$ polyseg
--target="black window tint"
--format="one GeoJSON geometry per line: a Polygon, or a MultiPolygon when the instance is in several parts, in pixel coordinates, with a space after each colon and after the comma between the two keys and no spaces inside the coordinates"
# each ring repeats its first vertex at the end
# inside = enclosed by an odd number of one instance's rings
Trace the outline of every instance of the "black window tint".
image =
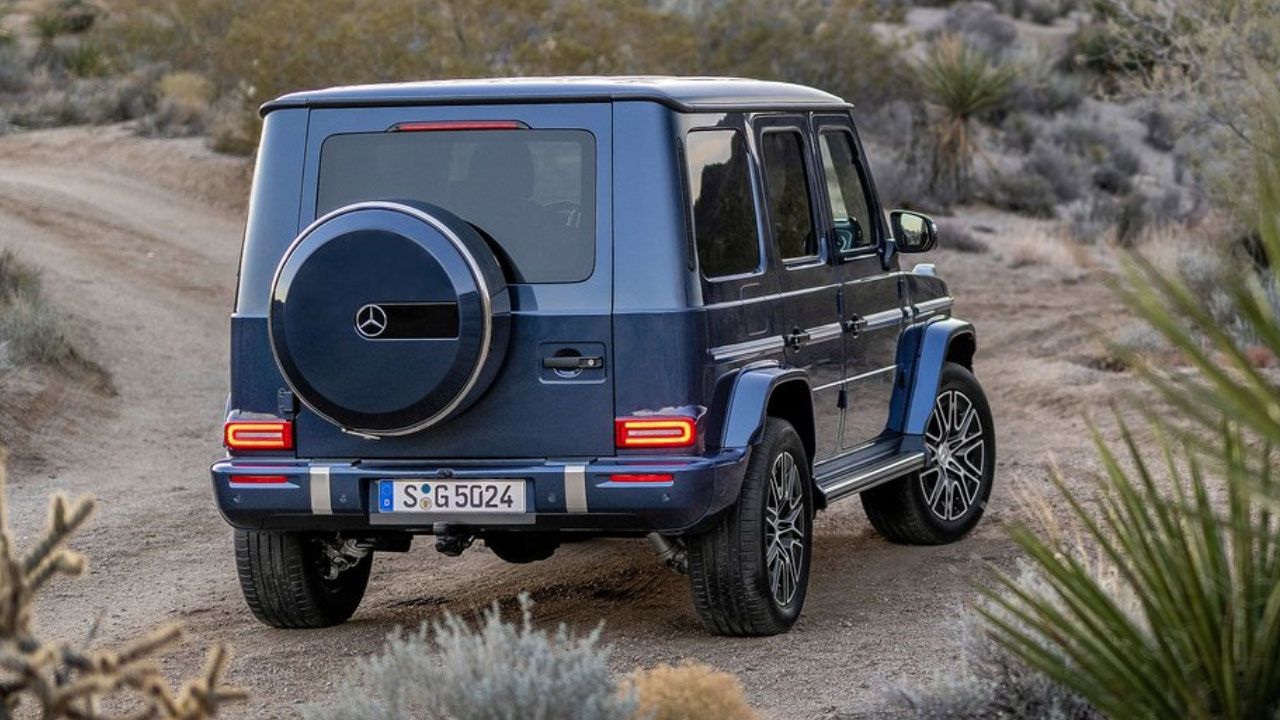
{"type": "Polygon", "coordinates": [[[851,135],[844,131],[822,133],[820,145],[827,187],[839,250],[843,252],[866,246],[872,243],[872,230],[870,212],[864,188],[856,162],[851,135]]]}
{"type": "Polygon", "coordinates": [[[811,212],[811,201],[803,150],[803,137],[798,131],[766,132],[762,140],[762,157],[766,179],[766,187],[773,233],[782,258],[788,260],[818,255],[818,245],[811,212]]]}
{"type": "Polygon", "coordinates": [[[410,199],[437,205],[463,218],[489,235],[502,248],[511,267],[507,269],[516,282],[546,283],[582,281],[591,275],[595,260],[595,145],[593,135],[583,130],[465,130],[447,131],[343,134],[328,138],[322,147],[317,200],[318,216],[355,202],[380,199],[410,199]]]}
{"type": "Polygon", "coordinates": [[[760,248],[757,236],[757,226],[748,165],[746,143],[741,133],[734,130],[691,131],[686,144],[689,188],[693,218],[694,234],[700,266],[705,277],[717,277],[753,272],[760,266],[760,248]]]}

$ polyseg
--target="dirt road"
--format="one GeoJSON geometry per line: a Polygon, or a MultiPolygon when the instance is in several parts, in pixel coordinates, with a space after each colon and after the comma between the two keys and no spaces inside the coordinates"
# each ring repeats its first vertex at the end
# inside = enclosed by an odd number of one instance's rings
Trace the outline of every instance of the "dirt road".
{"type": "Polygon", "coordinates": [[[444,558],[422,541],[407,555],[380,556],[366,601],[351,623],[329,631],[285,632],[258,625],[243,606],[231,563],[230,533],[215,511],[205,468],[219,453],[220,416],[227,389],[227,332],[242,218],[236,204],[247,190],[245,167],[238,161],[212,157],[192,141],[146,141],[113,129],[60,131],[0,138],[0,245],[44,268],[49,294],[83,326],[93,354],[113,375],[120,396],[71,402],[32,442],[36,452],[15,464],[11,489],[15,528],[28,539],[43,520],[47,494],[55,490],[98,497],[99,513],[75,545],[91,559],[87,577],[54,585],[39,612],[40,624],[58,637],[80,638],[101,613],[103,641],[123,640],[166,620],[183,621],[192,636],[166,669],[196,668],[206,644],[227,640],[236,650],[232,680],[250,689],[254,700],[235,717],[293,717],[296,703],[324,700],[351,659],[376,651],[388,631],[439,617],[446,609],[467,614],[527,589],[537,601],[536,620],[588,629],[602,621],[619,670],[689,657],[739,673],[752,701],[774,718],[872,717],[891,688],[918,684],[955,668],[973,583],[988,562],[1009,567],[1016,556],[1004,528],[1018,517],[1016,490],[1043,487],[1050,453],[1076,478],[1092,465],[1082,414],[1134,383],[1130,377],[1099,370],[1089,328],[1117,314],[1096,273],[1040,264],[1011,269],[1002,248],[1020,229],[1007,218],[970,216],[965,220],[997,230],[982,236],[994,250],[982,256],[940,252],[935,259],[958,299],[955,312],[979,326],[978,374],[992,395],[1000,455],[994,501],[978,531],[959,545],[937,548],[894,547],[874,535],[855,500],[819,517],[813,583],[802,620],[786,637],[746,640],[709,637],[700,627],[689,601],[685,580],[664,570],[642,542],[597,542],[566,547],[549,562],[508,566],[479,546],[457,559],[444,558]]]}

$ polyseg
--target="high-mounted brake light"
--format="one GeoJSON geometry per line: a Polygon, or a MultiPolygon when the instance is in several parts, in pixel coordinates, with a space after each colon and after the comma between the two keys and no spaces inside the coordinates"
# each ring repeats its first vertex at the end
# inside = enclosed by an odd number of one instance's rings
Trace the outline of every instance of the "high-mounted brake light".
{"type": "Polygon", "coordinates": [[[507,130],[528,129],[527,125],[519,121],[511,120],[469,120],[467,121],[442,121],[408,122],[398,123],[390,128],[390,132],[456,131],[481,130],[507,130]]]}
{"type": "Polygon", "coordinates": [[[293,448],[293,424],[288,421],[230,421],[224,427],[224,445],[230,450],[289,450],[293,448]]]}
{"type": "Polygon", "coordinates": [[[620,448],[670,448],[689,447],[696,443],[696,420],[688,417],[637,417],[633,418],[617,418],[615,425],[616,446],[620,448]]]}

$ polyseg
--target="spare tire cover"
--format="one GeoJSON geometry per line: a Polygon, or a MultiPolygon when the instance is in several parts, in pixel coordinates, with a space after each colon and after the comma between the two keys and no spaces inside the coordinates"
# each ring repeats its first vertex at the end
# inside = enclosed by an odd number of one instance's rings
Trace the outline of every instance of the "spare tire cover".
{"type": "Polygon", "coordinates": [[[427,428],[461,412],[481,394],[503,360],[507,342],[510,309],[507,289],[499,263],[482,237],[466,222],[439,207],[413,202],[364,202],[341,208],[317,220],[296,238],[280,264],[273,285],[269,324],[270,342],[279,368],[296,396],[314,412],[345,429],[375,435],[403,435],[427,428]]]}

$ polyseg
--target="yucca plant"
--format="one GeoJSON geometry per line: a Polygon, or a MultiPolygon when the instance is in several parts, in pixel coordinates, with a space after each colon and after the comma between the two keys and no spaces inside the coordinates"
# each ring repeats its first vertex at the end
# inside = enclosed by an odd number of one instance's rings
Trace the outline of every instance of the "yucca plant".
{"type": "Polygon", "coordinates": [[[979,150],[973,122],[978,116],[1000,109],[1010,97],[1015,71],[1012,67],[996,63],[985,53],[967,44],[959,36],[947,35],[936,40],[932,45],[926,59],[917,65],[917,73],[927,101],[936,106],[932,129],[933,163],[930,188],[950,198],[965,200],[970,196],[969,185],[974,155],[979,150]]]}
{"type": "MultiPolygon", "coordinates": [[[[1280,386],[1251,362],[1253,355],[1213,318],[1203,298],[1135,256],[1118,291],[1129,306],[1184,355],[1198,373],[1173,376],[1135,356],[1130,362],[1178,412],[1160,417],[1149,414],[1160,462],[1150,463],[1152,451],[1122,424],[1122,452],[1097,441],[1105,472],[1096,504],[1056,482],[1072,518],[1083,529],[1075,542],[1020,529],[1014,535],[1050,588],[1033,592],[1005,575],[987,593],[993,605],[980,609],[996,639],[1008,649],[1114,718],[1275,718],[1280,711],[1280,521],[1274,511],[1280,485],[1272,474],[1273,449],[1280,440],[1280,386]]],[[[1274,353],[1280,353],[1280,325],[1263,288],[1280,280],[1280,93],[1273,80],[1261,81],[1255,172],[1259,199],[1258,226],[1272,266],[1262,272],[1244,268],[1226,291],[1252,336],[1274,353]]]]}

